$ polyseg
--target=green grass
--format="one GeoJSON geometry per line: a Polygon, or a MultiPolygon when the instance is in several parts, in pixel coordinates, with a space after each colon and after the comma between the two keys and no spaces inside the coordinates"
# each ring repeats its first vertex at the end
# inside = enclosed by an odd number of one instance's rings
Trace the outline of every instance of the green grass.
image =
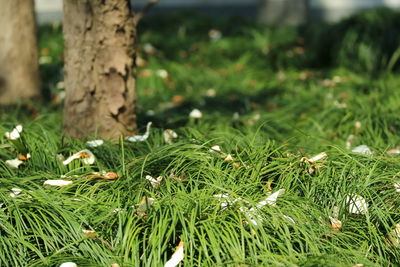
{"type": "MultiPolygon", "coordinates": [[[[149,63],[138,70],[138,114],[140,131],[149,120],[154,123],[149,140],[141,143],[110,143],[91,149],[97,158],[95,164],[88,166],[78,160],[64,167],[56,154],[67,156],[86,148],[85,141],[61,137],[61,109],[58,103],[35,106],[41,116],[32,119],[32,107],[23,105],[2,110],[0,128],[0,235],[0,266],[57,266],[63,262],[72,261],[81,266],[110,266],[113,262],[125,266],[162,266],[170,257],[181,240],[185,242],[183,266],[353,266],[358,263],[367,266],[396,266],[400,261],[400,251],[388,241],[388,235],[400,221],[400,196],[392,184],[399,180],[400,159],[384,152],[400,145],[398,110],[400,106],[400,80],[394,58],[389,69],[375,62],[371,67],[352,48],[361,50],[364,42],[381,53],[388,52],[384,44],[372,43],[367,34],[358,41],[333,40],[330,52],[345,55],[340,62],[316,58],[316,48],[323,50],[324,38],[318,46],[310,33],[313,29],[317,40],[324,29],[336,31],[348,23],[355,23],[344,35],[359,31],[357,21],[374,23],[381,11],[374,11],[335,25],[322,25],[319,29],[289,28],[266,29],[242,19],[206,20],[197,14],[187,13],[147,19],[140,28],[140,56],[149,63]],[[32,157],[24,166],[13,170],[4,162],[18,155],[3,134],[21,122],[24,126],[23,137],[32,157]],[[266,205],[250,215],[240,209],[254,207],[267,196],[268,183],[274,192],[281,189],[287,190],[273,206],[266,205]],[[368,211],[365,215],[350,214],[346,198],[354,194],[364,197],[368,204],[368,211]],[[376,153],[370,156],[354,153],[346,147],[346,140],[352,133],[355,138],[350,148],[366,144],[376,153]],[[116,180],[94,180],[86,177],[91,171],[114,171],[121,177],[116,180]],[[75,182],[63,188],[43,187],[43,181],[50,179],[59,179],[64,174],[75,182]],[[324,151],[328,157],[315,172],[309,173],[311,165],[303,160],[324,151]],[[338,206],[342,229],[334,233],[329,221],[334,206],[338,206]],[[180,137],[171,144],[165,144],[161,133],[167,128],[174,129],[180,137]],[[137,207],[144,197],[154,197],[155,201],[142,217],[137,207]],[[225,194],[238,201],[224,209],[215,194],[225,194]],[[168,80],[155,75],[142,77],[145,69],[155,72],[160,69],[168,70],[168,80]],[[147,175],[164,177],[156,190],[143,178],[147,175]],[[222,31],[222,39],[211,42],[207,33],[212,27],[222,31]],[[193,108],[201,109],[203,116],[200,120],[189,120],[188,115],[193,108]],[[155,54],[147,55],[142,49],[147,42],[156,48],[155,54]],[[97,231],[95,238],[86,237],[81,229],[97,231]],[[14,198],[10,197],[11,188],[19,188],[23,191],[14,198]],[[210,147],[220,145],[222,153],[211,152],[210,147]],[[234,162],[224,161],[226,154],[231,154],[234,162]],[[172,101],[182,95],[184,102],[172,101]],[[355,126],[356,122],[362,123],[360,130],[355,126]],[[251,224],[250,219],[256,219],[257,225],[251,224]]],[[[50,96],[58,93],[57,82],[61,81],[62,49],[60,28],[47,26],[40,31],[40,45],[53,60],[42,66],[43,86],[50,96]]]]}

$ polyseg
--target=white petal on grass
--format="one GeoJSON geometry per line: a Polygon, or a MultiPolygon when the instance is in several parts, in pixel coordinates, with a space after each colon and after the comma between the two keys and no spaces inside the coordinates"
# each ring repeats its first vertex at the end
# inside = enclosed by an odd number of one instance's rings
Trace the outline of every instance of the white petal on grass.
{"type": "Polygon", "coordinates": [[[82,229],[83,234],[87,237],[90,238],[94,238],[97,233],[96,231],[92,230],[90,230],[82,229]]]}
{"type": "Polygon", "coordinates": [[[146,216],[146,213],[151,206],[152,206],[155,201],[155,199],[154,198],[146,197],[147,196],[143,197],[140,203],[136,205],[136,215],[140,217],[146,216]]]}
{"type": "Polygon", "coordinates": [[[165,263],[164,267],[174,267],[176,266],[183,260],[184,256],[184,250],[183,245],[184,247],[184,242],[181,241],[177,247],[175,251],[169,260],[165,263]]]}
{"type": "Polygon", "coordinates": [[[130,142],[142,142],[147,140],[149,136],[150,130],[150,128],[152,124],[152,122],[148,122],[146,127],[146,131],[144,135],[136,135],[128,137],[127,137],[124,139],[130,142]]]}
{"type": "Polygon", "coordinates": [[[99,140],[95,140],[89,141],[86,142],[87,146],[92,147],[96,147],[100,146],[104,144],[104,141],[100,139],[99,140]]]}
{"type": "Polygon", "coordinates": [[[163,176],[159,176],[156,178],[151,177],[153,176],[147,175],[146,174],[145,179],[148,180],[150,182],[153,188],[157,189],[163,178],[163,176]]]}
{"type": "Polygon", "coordinates": [[[368,205],[365,199],[359,195],[353,194],[346,197],[346,202],[348,205],[348,209],[351,214],[366,214],[368,211],[368,205]]]}
{"type": "Polygon", "coordinates": [[[198,119],[202,118],[202,112],[198,109],[194,109],[190,112],[189,117],[191,118],[198,119]]]}
{"type": "Polygon", "coordinates": [[[286,215],[284,215],[282,216],[290,222],[294,224],[296,224],[295,220],[291,217],[286,215]]]}
{"type": "Polygon", "coordinates": [[[217,195],[212,195],[217,198],[224,199],[221,203],[220,206],[222,208],[226,208],[226,207],[234,205],[237,202],[242,200],[241,198],[237,198],[232,200],[230,196],[226,194],[215,194],[217,195]]]}
{"type": "Polygon", "coordinates": [[[368,155],[373,155],[373,153],[370,148],[366,145],[362,145],[355,147],[352,151],[352,152],[357,153],[368,155]]]}
{"type": "Polygon", "coordinates": [[[74,154],[65,160],[63,162],[64,165],[67,165],[76,159],[83,159],[83,162],[90,165],[94,163],[95,161],[95,157],[93,153],[89,150],[85,149],[74,154]]]}
{"type": "Polygon", "coordinates": [[[264,200],[259,202],[257,206],[257,208],[259,208],[266,205],[275,206],[276,204],[277,198],[285,193],[285,189],[280,189],[274,193],[270,195],[264,200]]]}
{"type": "Polygon", "coordinates": [[[318,154],[319,155],[314,156],[308,160],[310,163],[314,163],[315,162],[323,159],[327,157],[327,156],[326,152],[322,152],[318,154]]]}
{"type": "Polygon", "coordinates": [[[171,129],[167,129],[163,131],[163,135],[164,141],[168,144],[172,144],[174,139],[178,138],[178,136],[176,132],[171,129]]]}
{"type": "Polygon", "coordinates": [[[211,150],[219,152],[221,152],[221,149],[219,145],[214,145],[216,146],[211,147],[211,150]]]}
{"type": "Polygon", "coordinates": [[[12,168],[18,168],[23,162],[23,161],[17,158],[11,160],[7,160],[6,159],[5,164],[12,168]]]}
{"type": "Polygon", "coordinates": [[[72,262],[66,262],[62,263],[59,267],[78,267],[78,265],[76,263],[72,262]]]}
{"type": "Polygon", "coordinates": [[[18,125],[10,132],[12,133],[8,132],[5,133],[5,137],[10,140],[15,140],[20,138],[20,133],[22,132],[23,128],[23,126],[22,125],[18,125]]]}
{"type": "Polygon", "coordinates": [[[342,222],[336,218],[329,216],[330,221],[332,229],[335,232],[339,232],[341,230],[342,226],[342,222]]]}
{"type": "Polygon", "coordinates": [[[43,185],[57,186],[60,187],[69,185],[73,183],[72,181],[68,180],[46,180],[43,185]]]}
{"type": "Polygon", "coordinates": [[[9,194],[10,197],[14,198],[22,192],[22,190],[18,188],[11,188],[12,193],[9,194]]]}
{"type": "Polygon", "coordinates": [[[393,184],[393,185],[395,188],[396,192],[400,193],[400,181],[398,181],[393,184]]]}
{"type": "Polygon", "coordinates": [[[355,138],[355,136],[351,134],[352,135],[349,135],[346,141],[346,149],[350,149],[352,145],[355,138]]]}
{"type": "Polygon", "coordinates": [[[231,154],[229,154],[225,157],[224,161],[233,161],[233,158],[231,154]]]}
{"type": "Polygon", "coordinates": [[[156,75],[162,78],[163,79],[167,79],[169,75],[168,76],[168,72],[164,69],[160,69],[156,71],[156,75]]]}
{"type": "Polygon", "coordinates": [[[390,149],[385,152],[388,154],[395,155],[399,155],[400,153],[400,147],[395,147],[397,148],[390,149]]]}

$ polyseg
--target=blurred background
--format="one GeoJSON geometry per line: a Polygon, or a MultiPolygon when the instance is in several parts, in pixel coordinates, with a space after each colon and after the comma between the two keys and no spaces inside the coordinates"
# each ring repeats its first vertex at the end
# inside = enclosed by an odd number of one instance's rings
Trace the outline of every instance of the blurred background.
{"type": "MultiPolygon", "coordinates": [[[[400,8],[400,0],[302,0],[161,0],[151,12],[172,12],[184,8],[195,9],[213,15],[222,15],[226,16],[233,15],[238,15],[252,17],[257,16],[261,20],[269,24],[287,23],[292,24],[300,23],[304,22],[307,18],[314,21],[328,21],[333,22],[349,16],[359,11],[379,7],[400,8]]],[[[59,21],[62,19],[62,0],[36,0],[36,7],[38,14],[38,19],[40,23],[59,21]]],[[[144,0],[132,0],[132,5],[139,10],[148,1],[144,0]]]]}

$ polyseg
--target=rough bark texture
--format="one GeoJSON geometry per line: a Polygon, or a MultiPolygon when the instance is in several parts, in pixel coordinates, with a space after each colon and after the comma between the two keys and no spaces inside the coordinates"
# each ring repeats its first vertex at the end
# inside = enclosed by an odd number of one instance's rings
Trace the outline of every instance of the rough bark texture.
{"type": "Polygon", "coordinates": [[[65,74],[65,84],[66,94],[64,110],[64,134],[76,138],[84,137],[96,134],[102,138],[116,140],[121,135],[132,135],[136,129],[135,102],[135,89],[134,68],[136,28],[130,8],[127,0],[64,0],[65,74]]]}
{"type": "Polygon", "coordinates": [[[33,0],[0,0],[0,104],[11,104],[16,103],[24,99],[40,95],[39,78],[39,71],[36,32],[36,24],[33,0]]]}

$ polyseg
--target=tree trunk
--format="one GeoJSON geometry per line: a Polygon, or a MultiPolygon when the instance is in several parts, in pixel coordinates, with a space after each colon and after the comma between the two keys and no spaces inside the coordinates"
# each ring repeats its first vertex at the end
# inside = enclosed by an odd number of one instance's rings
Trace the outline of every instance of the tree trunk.
{"type": "Polygon", "coordinates": [[[135,60],[135,49],[136,27],[128,0],[64,0],[64,20],[65,62],[65,86],[66,94],[64,110],[64,122],[63,126],[64,134],[76,138],[80,138],[95,135],[106,139],[117,140],[120,135],[133,135],[136,129],[135,102],[135,80],[134,76],[135,60]]]}
{"type": "Polygon", "coordinates": [[[33,0],[0,0],[0,104],[4,105],[17,103],[24,99],[40,95],[38,57],[36,33],[36,21],[33,0]]]}

